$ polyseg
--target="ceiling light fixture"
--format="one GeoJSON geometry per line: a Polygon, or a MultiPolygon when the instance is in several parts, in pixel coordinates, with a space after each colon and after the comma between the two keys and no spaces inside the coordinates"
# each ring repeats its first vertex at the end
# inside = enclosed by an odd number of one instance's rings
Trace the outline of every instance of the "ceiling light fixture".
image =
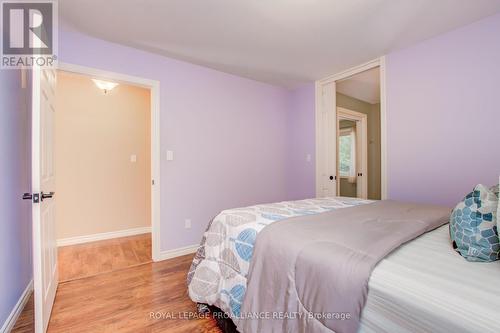
{"type": "Polygon", "coordinates": [[[107,94],[108,91],[110,91],[115,88],[118,84],[118,83],[107,81],[96,79],[92,79],[92,80],[99,89],[103,90],[104,94],[107,94]]]}

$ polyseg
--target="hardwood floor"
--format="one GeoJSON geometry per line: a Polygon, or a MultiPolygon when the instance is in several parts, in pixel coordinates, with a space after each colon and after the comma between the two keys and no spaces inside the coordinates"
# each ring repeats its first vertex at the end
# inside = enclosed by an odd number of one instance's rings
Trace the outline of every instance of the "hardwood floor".
{"type": "Polygon", "coordinates": [[[11,333],[34,333],[34,298],[32,293],[22,312],[12,330],[11,333]]]}
{"type": "MultiPolygon", "coordinates": [[[[184,256],[156,263],[149,263],[108,273],[101,274],[91,277],[60,283],[58,289],[47,333],[78,333],[82,332],[99,333],[111,332],[115,333],[198,332],[221,333],[213,318],[193,318],[196,314],[196,306],[189,298],[187,294],[186,275],[192,260],[193,255],[184,256]]],[[[33,332],[32,324],[18,322],[15,327],[23,328],[12,332],[33,332]]],[[[24,316],[24,310],[21,318],[30,319],[28,315],[24,316]]]]}
{"type": "MultiPolygon", "coordinates": [[[[173,332],[198,332],[221,333],[213,318],[192,318],[197,314],[195,305],[187,295],[186,277],[193,255],[188,255],[152,264],[150,254],[147,259],[142,245],[134,251],[121,240],[106,246],[103,240],[102,244],[83,244],[78,248],[89,250],[86,254],[76,254],[68,248],[58,255],[62,266],[68,259],[71,267],[64,272],[60,269],[66,279],[76,276],[76,279],[60,283],[57,292],[48,329],[49,333],[74,333],[87,332],[92,333],[173,332]],[[112,259],[104,260],[97,258],[97,249],[104,250],[112,259]],[[146,260],[150,261],[140,265],[140,260],[146,260]],[[126,268],[126,263],[134,265],[126,268]],[[82,270],[77,266],[82,265],[82,270]]],[[[33,295],[16,324],[13,333],[33,333],[33,295]]],[[[138,236],[128,237],[129,244],[142,244],[138,236]]]]}
{"type": "Polygon", "coordinates": [[[212,318],[192,319],[180,318],[184,313],[196,315],[196,307],[187,294],[186,275],[192,260],[192,254],[156,263],[150,263],[122,270],[83,279],[62,283],[58,289],[48,331],[49,333],[70,332],[183,332],[220,332],[212,318]]]}
{"type": "Polygon", "coordinates": [[[62,282],[92,276],[146,263],[151,262],[151,233],[138,235],[69,246],[61,247],[58,250],[58,259],[59,281],[62,282]]]}

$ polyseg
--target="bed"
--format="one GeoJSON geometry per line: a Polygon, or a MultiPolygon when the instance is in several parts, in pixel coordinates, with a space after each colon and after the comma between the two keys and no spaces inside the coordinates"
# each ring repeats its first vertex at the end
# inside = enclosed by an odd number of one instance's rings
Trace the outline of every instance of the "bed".
{"type": "MultiPolygon", "coordinates": [[[[448,332],[451,326],[458,332],[495,332],[494,312],[499,308],[500,288],[494,282],[500,275],[498,263],[483,264],[478,268],[471,269],[471,265],[453,251],[448,240],[447,227],[443,226],[427,233],[403,245],[380,261],[371,274],[368,285],[368,294],[359,325],[359,332],[413,332],[417,331],[448,332]],[[490,299],[492,295],[497,296],[497,304],[490,299]],[[478,283],[470,284],[471,278],[478,283]]],[[[263,253],[252,259],[253,247],[257,237],[265,227],[282,220],[290,221],[297,217],[325,213],[346,208],[372,204],[374,201],[346,198],[322,198],[247,207],[223,211],[210,224],[188,275],[189,295],[194,302],[216,306],[237,322],[249,283],[256,279],[247,281],[250,265],[265,258],[263,253]]]]}
{"type": "Polygon", "coordinates": [[[386,332],[458,332],[498,332],[500,313],[500,262],[482,263],[472,263],[467,261],[454,251],[450,245],[448,224],[427,233],[395,250],[379,263],[372,273],[369,283],[369,293],[362,317],[360,331],[365,333],[386,332]]]}

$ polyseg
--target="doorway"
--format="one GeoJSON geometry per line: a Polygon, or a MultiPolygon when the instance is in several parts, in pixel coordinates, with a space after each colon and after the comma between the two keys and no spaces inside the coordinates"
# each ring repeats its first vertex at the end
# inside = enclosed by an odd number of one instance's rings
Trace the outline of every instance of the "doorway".
{"type": "Polygon", "coordinates": [[[336,82],[337,137],[337,174],[338,178],[337,187],[337,195],[377,200],[381,198],[381,159],[380,102],[380,67],[375,67],[368,70],[358,73],[336,82]]]}
{"type": "Polygon", "coordinates": [[[339,196],[363,198],[368,198],[368,150],[367,115],[359,112],[347,109],[341,107],[337,107],[337,176],[339,181],[337,183],[337,192],[339,196]]]}
{"type": "Polygon", "coordinates": [[[382,57],[332,76],[316,81],[316,197],[346,196],[371,199],[385,199],[387,195],[387,179],[386,166],[385,63],[382,57]],[[364,136],[360,132],[363,122],[359,116],[353,118],[345,114],[360,113],[366,115],[366,132],[364,136]],[[344,144],[341,148],[338,143],[344,144]]]}
{"type": "Polygon", "coordinates": [[[88,277],[146,263],[152,261],[151,240],[151,176],[150,121],[151,106],[150,89],[89,75],[57,70],[56,109],[54,120],[54,167],[57,172],[55,187],[57,194],[57,209],[55,213],[55,226],[58,249],[59,283],[88,277]]]}
{"type": "MultiPolygon", "coordinates": [[[[58,199],[64,204],[65,200],[74,198],[59,198],[63,195],[57,191],[56,151],[55,135],[57,111],[56,92],[57,74],[55,70],[33,67],[32,122],[32,154],[33,248],[34,306],[34,333],[44,333],[47,329],[57,288],[59,272],[58,268],[56,219],[58,199]]],[[[143,179],[151,199],[144,212],[149,215],[151,234],[151,243],[149,257],[156,261],[160,260],[160,188],[159,165],[160,167],[159,135],[159,82],[81,66],[59,63],[58,69],[64,72],[101,80],[101,86],[96,82],[91,83],[101,92],[103,99],[112,89],[110,82],[115,86],[120,84],[143,88],[149,90],[149,114],[144,118],[150,129],[144,140],[148,143],[147,152],[148,157],[140,157],[149,160],[147,175],[143,179]]],[[[82,215],[88,212],[97,210],[96,204],[76,204],[77,208],[82,215]]],[[[95,156],[94,163],[102,163],[98,170],[109,168],[109,164],[104,163],[107,153],[95,156]]],[[[87,126],[83,140],[92,141],[92,121],[87,126]]],[[[130,153],[124,161],[131,164],[138,162],[139,154],[130,153]]],[[[116,234],[103,232],[98,234],[103,239],[114,238],[116,234]]],[[[75,181],[81,175],[74,169],[70,181],[75,181]]],[[[79,159],[83,155],[76,149],[75,159],[79,159]]],[[[99,260],[99,256],[90,255],[89,260],[99,260]]],[[[111,193],[119,199],[124,193],[111,193]]],[[[88,191],[87,196],[95,196],[96,192],[88,191]]],[[[78,242],[86,241],[85,237],[78,237],[78,242]]],[[[118,149],[125,144],[126,138],[124,142],[119,142],[118,149]]],[[[87,98],[82,98],[78,103],[85,103],[87,98]]],[[[114,154],[115,149],[109,149],[108,154],[114,154]]],[[[123,202],[119,210],[126,210],[123,202]]],[[[81,222],[75,227],[80,227],[86,222],[81,222]]],[[[95,121],[99,121],[100,115],[96,115],[95,121]]],[[[107,182],[106,177],[97,180],[107,182]]],[[[123,182],[127,182],[128,178],[124,175],[123,182]]],[[[95,233],[90,240],[96,240],[95,233]]],[[[74,119],[73,122],[79,123],[79,119],[74,119]]],[[[76,190],[85,185],[78,185],[76,190]]],[[[69,237],[65,240],[75,241],[69,237]]],[[[110,121],[110,128],[114,126],[110,121]]]]}

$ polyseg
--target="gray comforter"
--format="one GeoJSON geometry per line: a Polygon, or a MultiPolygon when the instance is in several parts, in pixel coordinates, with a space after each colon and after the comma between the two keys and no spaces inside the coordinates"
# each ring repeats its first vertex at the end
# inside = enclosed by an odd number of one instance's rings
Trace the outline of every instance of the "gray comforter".
{"type": "Polygon", "coordinates": [[[347,208],[324,213],[287,219],[268,226],[261,231],[255,245],[253,259],[251,263],[248,278],[248,286],[242,307],[241,317],[235,320],[239,330],[246,333],[270,332],[331,332],[344,333],[357,331],[362,310],[367,297],[369,277],[376,264],[394,249],[428,231],[448,222],[450,210],[445,207],[401,203],[390,201],[382,201],[371,204],[347,208]]]}

